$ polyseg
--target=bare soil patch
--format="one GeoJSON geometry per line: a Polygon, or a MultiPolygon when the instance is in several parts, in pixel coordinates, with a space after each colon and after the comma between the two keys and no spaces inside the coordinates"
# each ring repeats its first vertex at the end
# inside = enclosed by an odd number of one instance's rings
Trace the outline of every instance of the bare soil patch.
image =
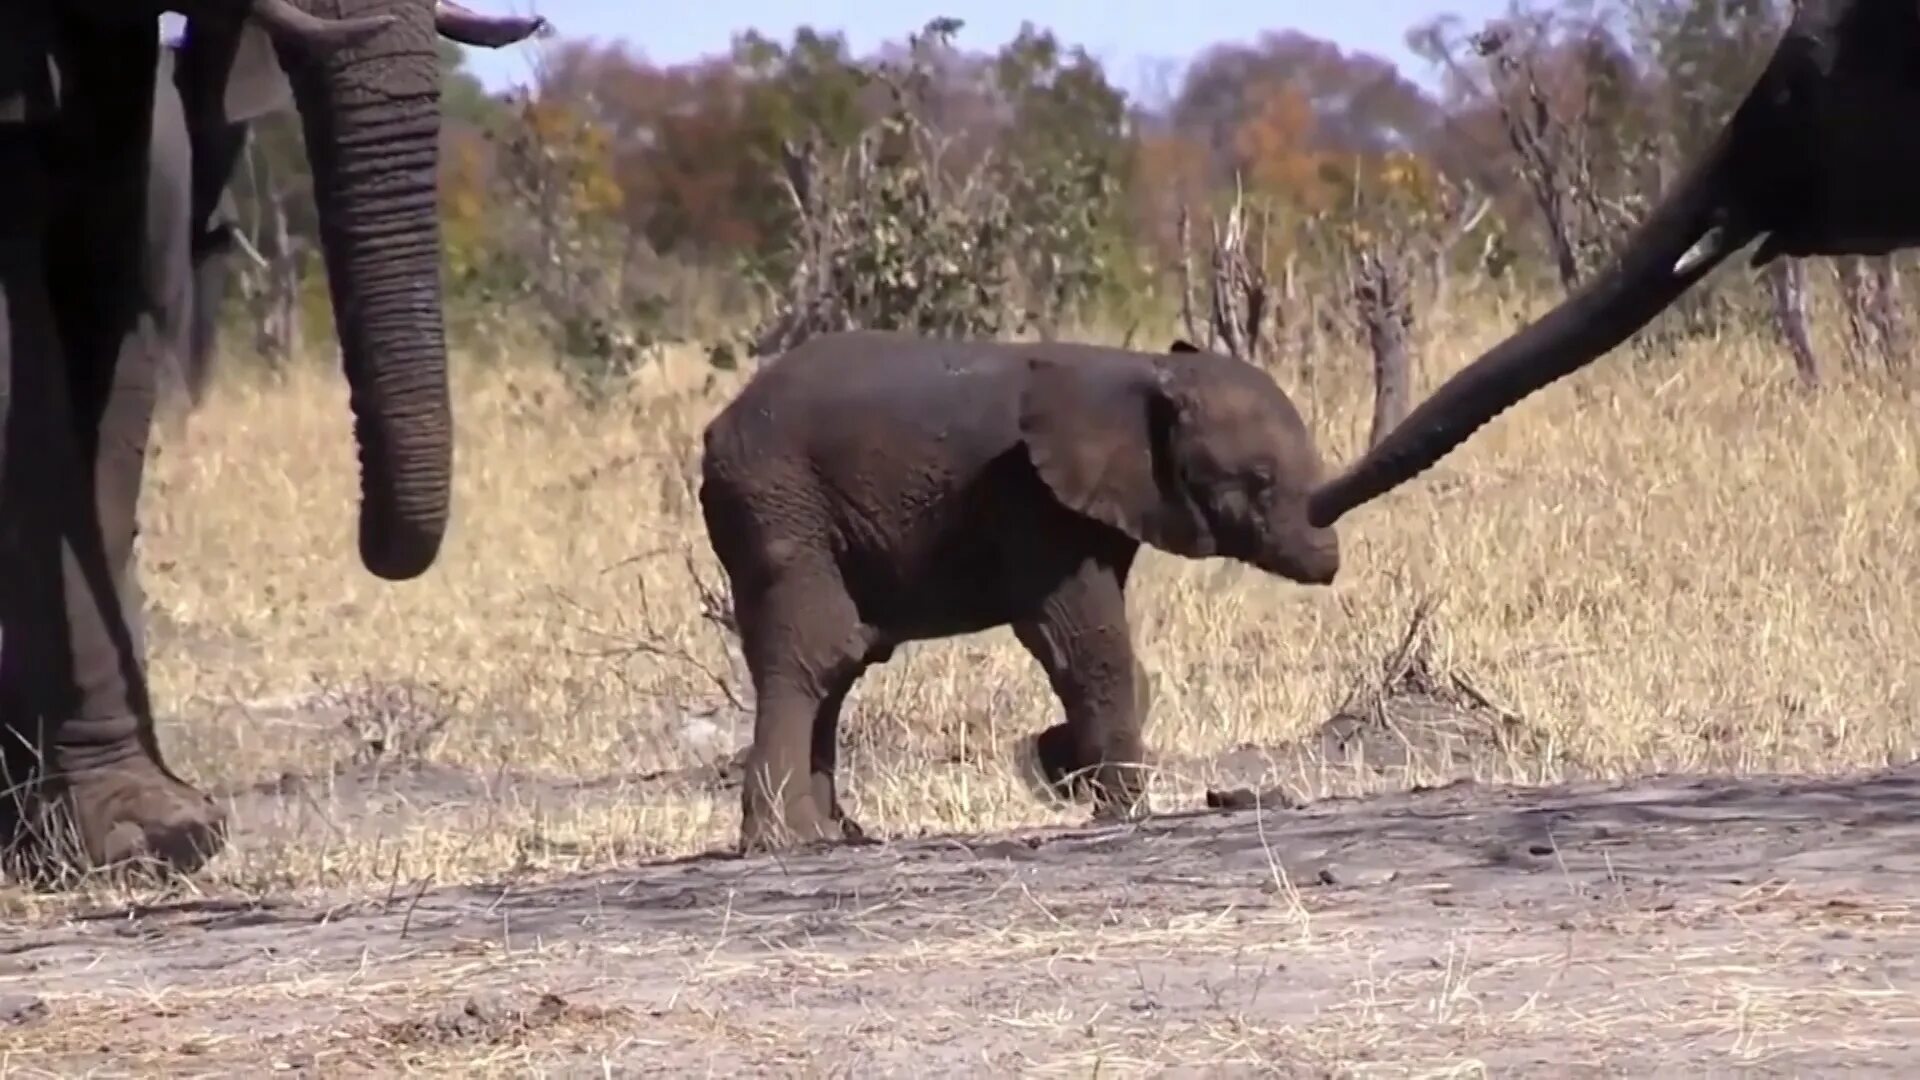
{"type": "Polygon", "coordinates": [[[1677,778],[1521,790],[1470,783],[1286,810],[1171,813],[1134,826],[1054,828],[991,836],[951,835],[750,860],[714,854],[593,873],[379,893],[347,890],[258,900],[218,897],[89,910],[0,928],[0,1056],[13,1071],[226,1073],[265,1065],[294,1074],[740,1071],[811,1075],[1249,1073],[1281,1075],[1462,1075],[1489,1071],[1578,1075],[1890,1075],[1909,1066],[1920,1021],[1920,931],[1911,900],[1920,866],[1920,767],[1832,778],[1677,778]]]}

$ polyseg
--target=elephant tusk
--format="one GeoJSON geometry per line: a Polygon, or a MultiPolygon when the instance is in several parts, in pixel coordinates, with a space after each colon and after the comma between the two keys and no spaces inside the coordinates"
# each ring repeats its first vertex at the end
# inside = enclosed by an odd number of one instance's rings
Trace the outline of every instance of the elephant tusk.
{"type": "Polygon", "coordinates": [[[540,16],[523,17],[483,15],[450,0],[438,0],[435,11],[435,26],[440,35],[462,44],[478,47],[497,48],[514,44],[533,36],[546,37],[553,33],[552,23],[540,16]]]}
{"type": "Polygon", "coordinates": [[[1727,246],[1729,232],[1723,224],[1715,224],[1675,262],[1672,273],[1676,276],[1687,276],[1698,268],[1718,262],[1730,252],[1727,246]]]}
{"type": "Polygon", "coordinates": [[[303,11],[288,0],[252,0],[251,13],[258,22],[278,37],[312,47],[332,49],[351,47],[395,22],[393,15],[376,15],[337,20],[325,20],[303,11]]]}
{"type": "Polygon", "coordinates": [[[251,242],[243,231],[237,228],[232,228],[229,233],[235,243],[243,253],[261,269],[265,270],[270,267],[270,263],[257,249],[251,242]]]}

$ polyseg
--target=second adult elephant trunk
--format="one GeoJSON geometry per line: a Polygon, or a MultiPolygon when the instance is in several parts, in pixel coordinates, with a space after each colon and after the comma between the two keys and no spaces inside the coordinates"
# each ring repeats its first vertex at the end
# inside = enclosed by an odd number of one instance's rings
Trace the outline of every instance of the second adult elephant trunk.
{"type": "Polygon", "coordinates": [[[1920,175],[1920,129],[1911,120],[1920,108],[1920,5],[1911,0],[1796,0],[1791,21],[1753,86],[1700,160],[1626,243],[1615,263],[1579,292],[1454,375],[1375,447],[1309,499],[1309,520],[1320,526],[1417,475],[1513,403],[1603,355],[1646,324],[1728,255],[1758,236],[1753,267],[1783,256],[1879,255],[1920,244],[1920,201],[1912,196],[1913,177],[1920,175]]]}
{"type": "Polygon", "coordinates": [[[1613,265],[1543,317],[1502,342],[1446,382],[1355,463],[1311,494],[1307,518],[1314,527],[1330,527],[1348,510],[1382,494],[1421,473],[1514,403],[1607,353],[1645,325],[1718,264],[1755,236],[1750,214],[1735,199],[1733,139],[1724,133],[1718,144],[1626,243],[1613,265]]]}
{"type": "Polygon", "coordinates": [[[361,559],[370,572],[391,581],[414,578],[432,566],[448,521],[452,459],[452,427],[443,318],[436,180],[440,107],[434,8],[430,0],[309,0],[314,14],[334,20],[382,13],[395,17],[384,29],[344,49],[316,50],[283,43],[277,48],[289,75],[312,169],[322,246],[360,455],[362,501],[359,534],[361,559]]]}

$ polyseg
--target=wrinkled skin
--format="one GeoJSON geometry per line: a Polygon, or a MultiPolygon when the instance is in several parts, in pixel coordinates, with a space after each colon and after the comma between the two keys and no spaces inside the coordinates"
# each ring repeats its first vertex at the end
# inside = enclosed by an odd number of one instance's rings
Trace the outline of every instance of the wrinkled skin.
{"type": "MultiPolygon", "coordinates": [[[[190,132],[177,75],[179,48],[171,43],[162,46],[154,90],[154,115],[147,209],[147,290],[164,368],[186,393],[189,408],[197,408],[211,383],[220,309],[231,271],[231,260],[242,251],[238,215],[229,185],[239,164],[252,120],[293,107],[292,90],[265,35],[243,37],[227,79],[224,115],[199,115],[190,132]]],[[[436,29],[443,38],[475,47],[499,49],[551,31],[550,25],[540,16],[491,18],[444,0],[436,5],[436,29]]]]}
{"type": "MultiPolygon", "coordinates": [[[[0,444],[0,755],[10,798],[0,798],[0,831],[16,869],[53,876],[137,862],[186,872],[224,846],[225,814],[166,767],[157,745],[129,573],[137,504],[163,343],[155,311],[175,298],[161,294],[147,244],[150,152],[155,140],[156,6],[124,0],[0,4],[0,170],[8,196],[0,205],[0,388],[6,408],[0,444]]],[[[189,33],[178,58],[181,116],[191,137],[229,122],[245,81],[232,79],[250,34],[284,68],[313,163],[321,235],[361,456],[360,558],[372,573],[395,582],[423,574],[435,560],[448,517],[452,443],[440,299],[437,189],[438,74],[432,0],[179,0],[189,33]]],[[[178,215],[163,232],[180,236],[178,215]]]]}
{"type": "Polygon", "coordinates": [[[766,365],[705,429],[700,498],[709,540],[728,576],[758,705],[744,788],[741,848],[751,851],[862,836],[838,804],[834,777],[839,713],[857,678],[901,644],[1008,625],[1043,668],[1064,710],[1064,721],[1037,737],[1037,756],[1049,783],[1091,795],[1103,816],[1146,812],[1141,764],[1146,682],[1134,656],[1125,609],[1125,585],[1140,543],[1192,558],[1230,557],[1302,583],[1329,583],[1340,566],[1336,535],[1305,522],[1305,495],[1320,476],[1321,459],[1295,408],[1267,375],[1253,366],[1180,343],[1167,355],[1076,345],[934,341],[876,331],[818,336],[766,365]]]}
{"type": "Polygon", "coordinates": [[[1311,519],[1323,526],[1418,475],[1507,408],[1613,349],[1644,326],[1724,260],[1759,237],[1750,265],[1760,267],[1781,256],[1882,255],[1920,243],[1920,204],[1913,187],[1920,170],[1920,7],[1915,0],[1803,0],[1755,85],[1704,153],[1625,243],[1617,259],[1571,297],[1455,374],[1364,456],[1312,495],[1311,519]]]}

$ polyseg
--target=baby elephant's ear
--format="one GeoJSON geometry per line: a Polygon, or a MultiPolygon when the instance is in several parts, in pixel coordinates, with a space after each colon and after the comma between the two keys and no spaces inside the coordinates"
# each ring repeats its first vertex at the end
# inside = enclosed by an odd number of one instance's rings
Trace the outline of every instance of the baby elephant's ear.
{"type": "Polygon", "coordinates": [[[1063,506],[1125,532],[1136,540],[1181,555],[1198,558],[1215,554],[1214,542],[1185,485],[1175,454],[1180,411],[1153,366],[1117,360],[1076,363],[1030,358],[1021,404],[1020,427],[1028,455],[1041,479],[1063,506]]]}

